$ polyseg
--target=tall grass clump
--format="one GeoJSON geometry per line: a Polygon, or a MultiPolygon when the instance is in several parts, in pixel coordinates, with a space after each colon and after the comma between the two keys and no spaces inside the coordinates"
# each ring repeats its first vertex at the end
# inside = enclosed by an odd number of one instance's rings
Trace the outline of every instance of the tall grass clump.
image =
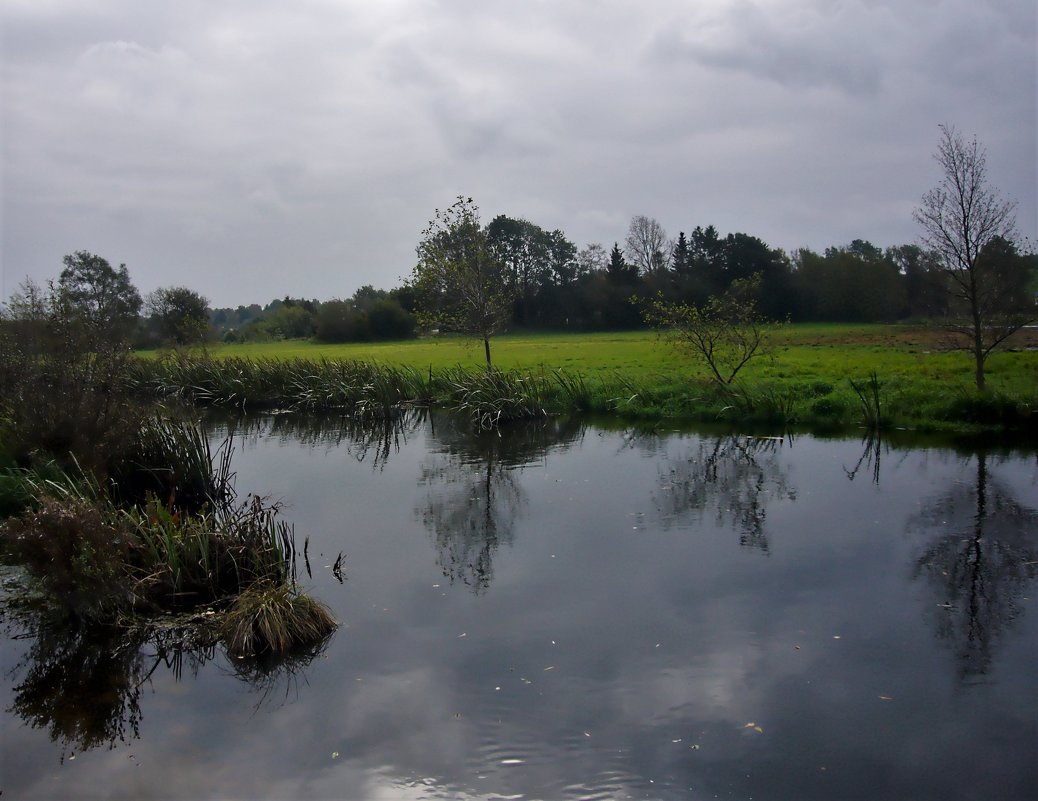
{"type": "Polygon", "coordinates": [[[441,378],[449,399],[450,406],[468,415],[478,428],[488,429],[511,421],[548,416],[547,406],[550,393],[550,381],[543,375],[521,373],[517,371],[487,370],[473,371],[459,368],[444,372],[441,378]]]}
{"type": "Polygon", "coordinates": [[[215,454],[200,426],[166,417],[153,416],[141,422],[133,441],[107,471],[108,487],[113,497],[124,504],[141,506],[151,496],[163,499],[173,508],[195,511],[207,506],[222,507],[233,498],[230,442],[225,442],[215,454]]]}
{"type": "Polygon", "coordinates": [[[882,392],[883,384],[879,379],[877,373],[873,370],[868,379],[860,381],[848,379],[851,386],[859,401],[862,414],[862,422],[869,431],[879,431],[886,422],[884,407],[884,397],[882,392]]]}
{"type": "Polygon", "coordinates": [[[555,385],[561,398],[562,407],[569,410],[579,412],[587,412],[592,411],[594,404],[594,391],[583,374],[577,372],[560,370],[556,370],[553,375],[555,385]]]}
{"type": "MultiPolygon", "coordinates": [[[[16,514],[0,525],[0,550],[8,561],[20,565],[54,605],[86,624],[119,625],[126,621],[210,605],[222,610],[255,585],[282,587],[295,594],[292,528],[278,518],[278,509],[254,497],[239,505],[230,486],[229,445],[214,456],[201,429],[171,420],[168,413],[133,402],[138,393],[238,399],[273,397],[298,378],[299,366],[233,364],[216,371],[206,360],[170,359],[151,372],[129,357],[128,338],[135,312],[113,316],[96,304],[98,274],[126,279],[97,257],[81,252],[67,259],[60,283],[44,290],[29,283],[0,313],[0,443],[3,493],[16,514]]],[[[368,393],[375,403],[386,403],[384,389],[368,393]]]]}
{"type": "Polygon", "coordinates": [[[239,595],[221,622],[221,635],[229,654],[240,657],[253,657],[268,653],[281,655],[299,647],[300,643],[313,643],[322,641],[336,625],[328,610],[321,604],[284,583],[255,583],[239,595]]]}
{"type": "Polygon", "coordinates": [[[740,385],[731,385],[727,394],[730,402],[721,409],[718,416],[722,418],[730,416],[745,422],[763,423],[784,426],[795,424],[798,419],[798,397],[794,388],[786,387],[764,386],[751,389],[740,385]]]}

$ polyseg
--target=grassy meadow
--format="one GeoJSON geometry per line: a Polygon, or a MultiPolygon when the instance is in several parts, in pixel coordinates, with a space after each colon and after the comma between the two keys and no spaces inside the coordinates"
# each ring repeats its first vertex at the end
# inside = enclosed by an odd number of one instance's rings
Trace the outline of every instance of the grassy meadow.
{"type": "MultiPolygon", "coordinates": [[[[851,383],[869,387],[883,424],[924,428],[1017,427],[1032,428],[1031,410],[1038,412],[1038,331],[1021,332],[1008,350],[991,355],[987,364],[988,392],[981,396],[974,388],[972,359],[967,353],[950,349],[945,333],[911,326],[813,324],[784,326],[776,332],[770,354],[748,364],[731,388],[723,389],[709,382],[706,367],[651,332],[506,334],[492,339],[495,368],[541,383],[535,403],[543,401],[549,411],[576,408],[644,418],[676,417],[834,426],[854,425],[870,415],[868,403],[851,383]],[[560,374],[579,383],[556,392],[560,374]]],[[[302,341],[216,345],[191,355],[218,363],[359,362],[393,371],[404,370],[427,378],[431,386],[435,376],[478,374],[482,365],[482,347],[474,340],[457,337],[438,337],[401,342],[328,345],[302,341]]],[[[440,401],[454,390],[428,386],[419,393],[440,401]]]]}

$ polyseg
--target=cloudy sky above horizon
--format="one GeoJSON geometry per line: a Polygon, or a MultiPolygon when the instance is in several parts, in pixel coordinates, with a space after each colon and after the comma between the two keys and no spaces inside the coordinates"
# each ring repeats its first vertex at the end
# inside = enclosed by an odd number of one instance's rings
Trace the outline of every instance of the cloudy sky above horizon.
{"type": "Polygon", "coordinates": [[[6,0],[0,14],[0,248],[4,298],[27,276],[39,281],[58,275],[63,254],[85,249],[127,266],[141,291],[181,284],[205,294],[215,306],[261,303],[286,295],[323,299],[347,296],[364,283],[390,289],[410,273],[420,232],[434,212],[461,194],[475,198],[486,222],[500,212],[563,231],[577,244],[622,242],[632,214],[655,216],[672,236],[700,225],[757,235],[773,247],[822,249],[861,237],[881,246],[917,241],[911,210],[940,177],[932,156],[942,122],[978,138],[987,151],[989,181],[1015,202],[1020,236],[1038,239],[1038,38],[1034,0],[660,0],[644,3],[579,0],[382,0],[362,3],[343,0],[182,0],[174,4],[133,0],[6,0]]]}

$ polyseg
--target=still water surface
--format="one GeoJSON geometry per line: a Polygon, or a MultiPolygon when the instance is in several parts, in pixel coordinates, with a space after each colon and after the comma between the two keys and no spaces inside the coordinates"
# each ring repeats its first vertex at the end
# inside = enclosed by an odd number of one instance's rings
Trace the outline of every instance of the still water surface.
{"type": "Polygon", "coordinates": [[[275,416],[215,426],[214,440],[234,436],[238,490],[282,498],[300,545],[307,537],[312,579],[300,565],[302,583],[329,605],[342,625],[321,652],[267,670],[234,662],[218,649],[184,654],[155,641],[116,648],[70,636],[58,641],[27,636],[10,620],[3,650],[1,790],[10,798],[577,799],[1025,799],[1038,794],[1038,612],[1035,601],[1038,554],[1038,464],[1033,453],[976,452],[809,437],[761,438],[663,430],[641,431],[557,420],[477,435],[451,417],[414,417],[387,431],[358,430],[340,421],[275,416]],[[339,552],[346,554],[341,583],[331,569],[339,552]]]}

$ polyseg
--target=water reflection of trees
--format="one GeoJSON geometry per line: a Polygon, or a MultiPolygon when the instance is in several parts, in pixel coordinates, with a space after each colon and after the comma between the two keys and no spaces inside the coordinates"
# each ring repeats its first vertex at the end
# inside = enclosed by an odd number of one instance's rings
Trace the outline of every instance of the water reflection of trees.
{"type": "Polygon", "coordinates": [[[312,447],[343,448],[359,462],[369,462],[375,470],[383,469],[388,460],[427,419],[429,411],[424,408],[403,409],[391,417],[358,418],[354,416],[302,414],[292,413],[253,415],[213,415],[207,421],[209,426],[232,440],[247,445],[254,445],[261,439],[273,439],[282,443],[298,443],[312,447]]]}
{"type": "Polygon", "coordinates": [[[516,520],[524,513],[527,497],[517,477],[522,466],[543,459],[550,450],[566,447],[581,437],[586,427],[578,421],[561,418],[515,423],[489,431],[473,430],[469,421],[448,417],[437,417],[431,425],[429,455],[420,468],[420,484],[428,488],[426,499],[415,511],[433,537],[437,553],[437,563],[450,583],[461,582],[477,593],[487,589],[493,577],[493,557],[502,544],[510,544],[513,540],[516,520]]]}
{"type": "Polygon", "coordinates": [[[78,628],[61,632],[53,630],[39,632],[14,672],[24,675],[14,691],[10,709],[32,727],[47,729],[52,740],[74,750],[85,750],[102,746],[111,747],[139,736],[141,713],[139,701],[142,685],[147,674],[140,650],[140,643],[100,632],[89,632],[78,628]]]}
{"type": "Polygon", "coordinates": [[[992,457],[983,453],[977,455],[975,479],[957,484],[927,504],[908,526],[932,539],[914,562],[914,577],[925,577],[937,600],[931,612],[938,637],[948,642],[956,656],[959,680],[967,681],[986,674],[991,667],[996,645],[1022,611],[1021,600],[1026,594],[1029,581],[1035,580],[1038,554],[1034,536],[1038,528],[1038,511],[1022,504],[1005,483],[992,473],[992,457]]]}
{"type": "Polygon", "coordinates": [[[661,516],[661,525],[666,529],[692,516],[705,514],[711,509],[719,526],[735,528],[739,533],[741,544],[767,553],[770,547],[766,528],[767,506],[774,499],[796,500],[796,490],[791,486],[779,455],[785,439],[777,437],[748,437],[730,435],[701,440],[683,458],[666,462],[659,469],[659,488],[654,494],[655,506],[661,516]]]}
{"type": "Polygon", "coordinates": [[[6,598],[0,600],[0,616],[10,640],[27,642],[27,648],[7,676],[16,683],[8,712],[18,715],[29,727],[46,730],[52,741],[62,745],[63,754],[105,747],[111,749],[139,738],[143,716],[140,701],[142,690],[163,669],[179,683],[186,673],[194,678],[207,663],[222,655],[233,675],[259,694],[258,706],[276,698],[280,687],[288,694],[308,666],[326,647],[327,641],[281,658],[271,656],[242,660],[228,657],[204,627],[169,625],[132,630],[85,627],[51,617],[49,611],[6,598]]]}

